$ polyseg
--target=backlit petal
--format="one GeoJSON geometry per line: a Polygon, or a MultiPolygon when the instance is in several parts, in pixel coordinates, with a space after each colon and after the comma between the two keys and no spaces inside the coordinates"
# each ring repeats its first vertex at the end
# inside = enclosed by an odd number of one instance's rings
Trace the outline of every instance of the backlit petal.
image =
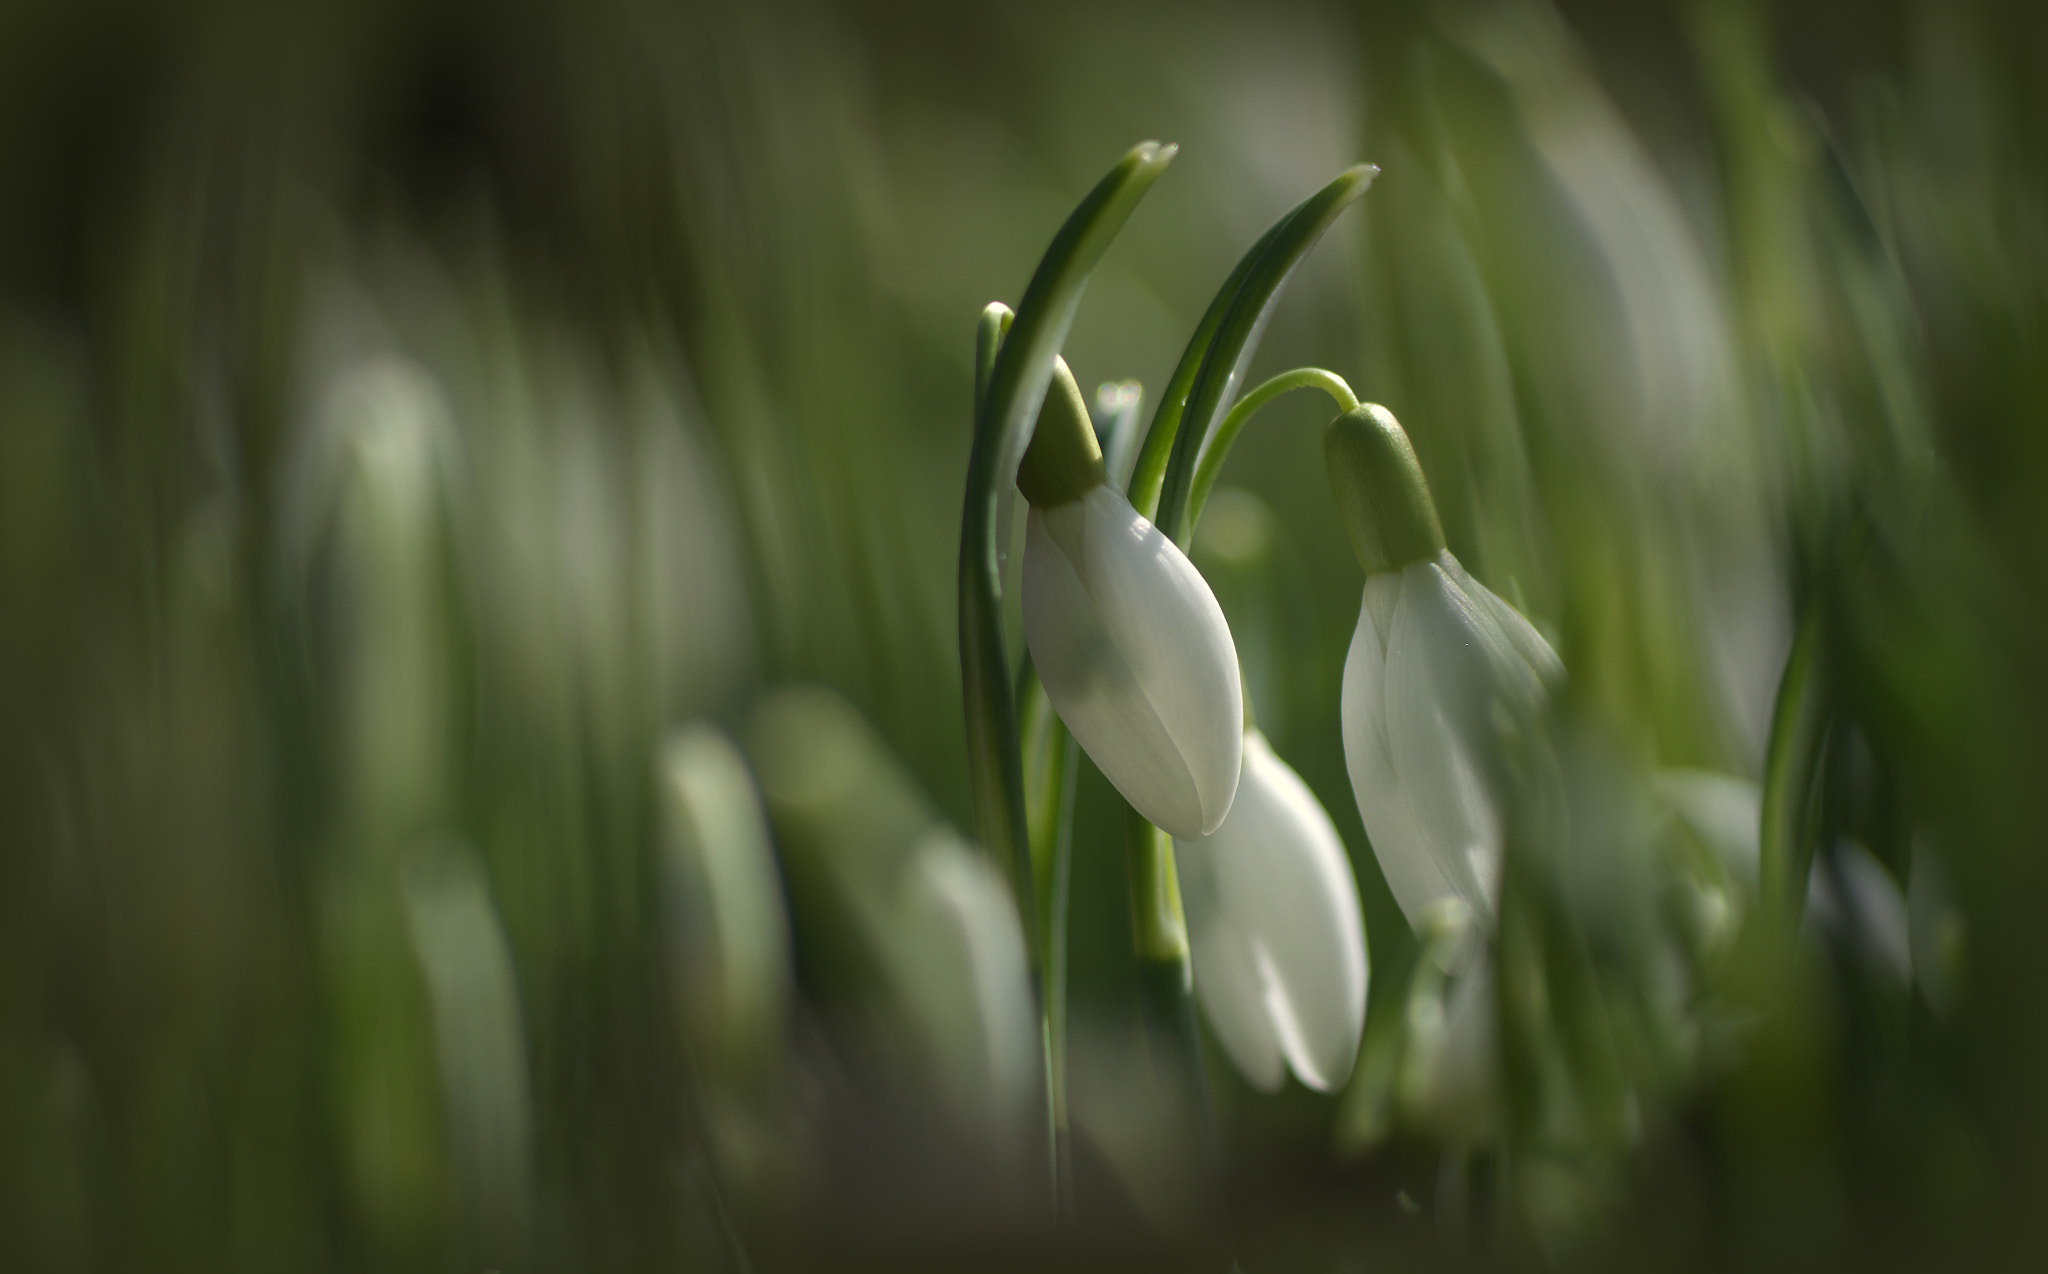
{"type": "Polygon", "coordinates": [[[1220,825],[1234,795],[1241,758],[1242,699],[1235,650],[1221,610],[1207,584],[1178,548],[1105,485],[1079,501],[1029,513],[1022,590],[1026,637],[1049,698],[1090,757],[1139,813],[1175,836],[1194,837],[1220,825]]]}
{"type": "Polygon", "coordinates": [[[1490,931],[1494,917],[1501,837],[1498,810],[1480,772],[1477,751],[1492,725],[1484,708],[1487,661],[1471,654],[1478,643],[1442,572],[1431,563],[1405,569],[1401,596],[1395,612],[1386,672],[1386,729],[1398,784],[1445,880],[1490,931]]]}
{"type": "Polygon", "coordinates": [[[1344,669],[1340,715],[1347,767],[1363,823],[1385,879],[1412,926],[1419,926],[1436,899],[1462,897],[1438,860],[1397,777],[1386,725],[1386,662],[1380,627],[1391,630],[1392,613],[1399,599],[1401,577],[1395,572],[1368,577],[1358,625],[1344,669]]]}
{"type": "Polygon", "coordinates": [[[1456,584],[1490,614],[1514,651],[1531,669],[1545,686],[1553,686],[1564,679],[1564,666],[1552,646],[1521,613],[1469,574],[1452,554],[1445,552],[1440,559],[1441,564],[1456,584]]]}
{"type": "MultiPolygon", "coordinates": [[[[1306,1085],[1325,1092],[1342,1085],[1349,1076],[1363,1023],[1367,973],[1363,922],[1350,865],[1332,822],[1300,777],[1274,754],[1262,735],[1253,731],[1245,740],[1244,772],[1230,816],[1209,838],[1178,846],[1183,860],[1198,860],[1231,924],[1248,949],[1262,1010],[1291,1068],[1306,1085]]],[[[1218,1015],[1203,988],[1200,936],[1195,935],[1197,988],[1214,1023],[1218,1015]]]]}
{"type": "Polygon", "coordinates": [[[1257,955],[1249,936],[1238,927],[1221,894],[1209,849],[1203,842],[1176,842],[1177,868],[1188,927],[1196,991],[1205,1016],[1231,1062],[1252,1086],[1267,1093],[1278,1090],[1284,1077],[1284,1060],[1276,1027],[1269,1013],[1257,955]]]}

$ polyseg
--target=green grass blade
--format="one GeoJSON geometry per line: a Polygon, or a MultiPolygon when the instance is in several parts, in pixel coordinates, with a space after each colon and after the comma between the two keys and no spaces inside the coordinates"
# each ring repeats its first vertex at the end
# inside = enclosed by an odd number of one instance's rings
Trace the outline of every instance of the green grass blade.
{"type": "Polygon", "coordinates": [[[1261,236],[1233,268],[1200,320],[1162,394],[1127,485],[1127,493],[1135,509],[1150,518],[1155,511],[1171,451],[1192,385],[1209,347],[1241,285],[1289,221],[1285,217],[1261,236]]]}
{"type": "Polygon", "coordinates": [[[1761,912],[1770,922],[1789,930],[1803,913],[1807,877],[1815,847],[1810,816],[1812,791],[1825,741],[1827,718],[1823,677],[1819,666],[1822,628],[1819,606],[1809,606],[1799,625],[1778,690],[1772,718],[1764,774],[1759,840],[1759,888],[1761,912]]]}
{"type": "Polygon", "coordinates": [[[1090,271],[1140,199],[1172,158],[1175,148],[1148,142],[1132,149],[1075,209],[1049,246],[997,351],[979,403],[963,513],[959,589],[961,659],[977,837],[1013,874],[1024,916],[1034,915],[1015,710],[1001,625],[999,549],[1005,528],[997,526],[1001,487],[1012,480],[1050,379],[1053,361],[1070,326],[1090,271]]]}

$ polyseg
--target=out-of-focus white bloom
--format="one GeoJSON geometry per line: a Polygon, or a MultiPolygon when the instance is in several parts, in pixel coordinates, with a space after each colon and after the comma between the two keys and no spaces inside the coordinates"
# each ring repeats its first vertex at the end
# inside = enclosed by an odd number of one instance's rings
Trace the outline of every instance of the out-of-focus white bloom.
{"type": "Polygon", "coordinates": [[[1552,648],[1519,613],[1471,577],[1446,548],[1431,497],[1405,433],[1386,409],[1367,403],[1334,421],[1325,440],[1333,490],[1355,552],[1367,574],[1361,611],[1342,681],[1341,716],[1347,764],[1361,816],[1392,893],[1416,929],[1443,899],[1459,899],[1478,922],[1467,942],[1431,950],[1450,972],[1462,969],[1495,922],[1502,842],[1501,795],[1495,790],[1494,759],[1502,731],[1529,723],[1564,670],[1552,648]]]}
{"type": "Polygon", "coordinates": [[[1668,769],[1657,772],[1654,782],[1658,794],[1700,842],[1715,853],[1728,869],[1752,888],[1756,884],[1762,804],[1761,789],[1755,782],[1708,770],[1668,769]]]}
{"type": "Polygon", "coordinates": [[[944,827],[929,830],[913,852],[902,905],[902,941],[892,949],[897,961],[899,991],[920,1026],[952,1106],[966,1119],[986,1119],[988,1133],[1003,1136],[1019,1127],[1030,1107],[1035,1071],[1036,1031],[1023,931],[1004,879],[988,858],[944,827]]]}
{"type": "Polygon", "coordinates": [[[1886,977],[1901,991],[1910,985],[1913,973],[1907,900],[1891,874],[1866,847],[1845,836],[1834,843],[1832,856],[1817,854],[1808,877],[1806,919],[1854,953],[1867,968],[1886,977]]]}
{"type": "Polygon", "coordinates": [[[1692,840],[1707,851],[1681,872],[1694,942],[1702,953],[1724,953],[1739,933],[1754,895],[1761,803],[1758,785],[1728,775],[1704,770],[1665,769],[1654,775],[1654,790],[1692,840]]]}
{"type": "Polygon", "coordinates": [[[741,1073],[776,1055],[792,982],[789,933],[774,853],[759,795],[739,750],[717,727],[697,722],[675,731],[661,748],[656,775],[661,832],[663,877],[671,922],[674,977],[684,1023],[700,1064],[725,1077],[741,1073]]]}
{"type": "Polygon", "coordinates": [[[1175,837],[1194,838],[1214,831],[1224,820],[1236,789],[1242,754],[1242,696],[1236,652],[1224,614],[1206,582],[1177,546],[1103,481],[1103,465],[1078,391],[1062,363],[1019,477],[1019,487],[1030,502],[1022,574],[1022,608],[1027,644],[1050,701],[1093,762],[1140,814],[1175,837]]]}
{"type": "MultiPolygon", "coordinates": [[[[1888,869],[1863,844],[1848,836],[1835,841],[1831,855],[1816,853],[1808,872],[1804,924],[1809,939],[1826,933],[1867,965],[1904,987],[1917,973],[1925,987],[1929,973],[1921,968],[1923,949],[1931,956],[1935,941],[1933,920],[1939,867],[1916,845],[1912,865],[1912,880],[1923,893],[1918,915],[1888,869]]],[[[1658,776],[1658,790],[1688,829],[1721,858],[1730,876],[1754,892],[1759,874],[1762,792],[1755,782],[1701,771],[1665,771],[1658,776]]],[[[1951,925],[1960,925],[1952,910],[1942,913],[1951,925]]],[[[1948,941],[1957,941],[1960,930],[1950,928],[1948,941]]]]}
{"type": "Polygon", "coordinates": [[[456,498],[457,446],[447,404],[438,380],[425,368],[396,355],[377,355],[349,364],[324,389],[317,412],[297,441],[283,502],[282,562],[291,589],[313,583],[322,544],[332,544],[334,597],[343,618],[338,668],[344,759],[352,815],[400,839],[434,825],[446,796],[451,723],[446,534],[460,507],[456,498]]]}
{"type": "Polygon", "coordinates": [[[783,863],[794,931],[803,935],[811,995],[864,1025],[877,1062],[912,1075],[940,1109],[985,1144],[1018,1151],[1042,1072],[1024,930],[1008,886],[987,858],[936,818],[904,769],[853,706],[821,687],[786,686],[764,700],[749,731],[750,751],[783,863]]]}
{"type": "Polygon", "coordinates": [[[466,847],[447,841],[428,841],[408,856],[399,875],[407,925],[431,1005],[450,1143],[465,1207],[489,1233],[515,1238],[530,1208],[532,1119],[518,983],[508,942],[482,869],[466,847]]]}
{"type": "Polygon", "coordinates": [[[1283,1080],[1283,1063],[1307,1086],[1327,1093],[1345,1084],[1356,1058],[1364,1016],[1368,971],[1363,921],[1352,871],[1334,825],[1303,781],[1255,729],[1244,737],[1242,774],[1229,815],[1210,836],[1176,841],[1177,864],[1190,932],[1196,990],[1205,1015],[1237,1068],[1256,1088],[1273,1092],[1283,1080]]]}

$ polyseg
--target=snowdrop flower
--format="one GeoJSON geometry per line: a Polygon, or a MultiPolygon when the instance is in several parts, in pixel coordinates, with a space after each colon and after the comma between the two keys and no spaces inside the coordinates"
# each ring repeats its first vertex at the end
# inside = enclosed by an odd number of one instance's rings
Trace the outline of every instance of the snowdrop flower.
{"type": "Polygon", "coordinates": [[[860,714],[836,694],[821,687],[783,686],[755,711],[748,742],[783,866],[792,928],[804,940],[809,995],[865,1031],[884,1066],[903,1066],[954,1120],[1010,1151],[1012,1135],[1025,1126],[1039,1079],[1039,1042],[1024,930],[1007,884],[986,857],[939,820],[910,776],[860,714]]]}
{"type": "Polygon", "coordinates": [[[1433,906],[1449,898],[1463,902],[1477,922],[1466,942],[1435,952],[1447,973],[1463,969],[1495,922],[1502,845],[1501,802],[1495,770],[1501,732],[1528,723],[1564,670],[1552,648],[1520,614],[1469,575],[1447,549],[1431,497],[1405,433],[1386,409],[1368,403],[1338,418],[1325,437],[1329,471],[1344,524],[1366,575],[1363,602],[1342,682],[1341,717],[1347,765],[1362,818],[1392,893],[1412,926],[1420,928],[1433,906]]]}
{"type": "Polygon", "coordinates": [[[735,1078],[757,1070],[778,1052],[793,979],[788,921],[765,813],[751,774],[737,746],[715,726],[697,721],[675,730],[661,746],[655,769],[664,900],[677,1004],[697,1063],[718,1078],[735,1078]]]}
{"type": "Polygon", "coordinates": [[[1028,1124],[1036,1075],[1038,1036],[1023,929],[1005,879],[988,857],[940,824],[928,831],[913,848],[899,901],[897,940],[891,948],[896,994],[910,1019],[918,1025],[943,1098],[961,1118],[980,1125],[985,1135],[1004,1137],[1028,1124]]]}
{"type": "Polygon", "coordinates": [[[1237,657],[1223,612],[1205,581],[1180,549],[1107,484],[1101,454],[1078,388],[1062,360],[1019,471],[1017,486],[1030,504],[1022,571],[1022,608],[1027,644],[1049,699],[1090,758],[1141,815],[1175,837],[1193,839],[1222,825],[1237,788],[1242,748],[1242,702],[1237,657]]]}
{"type": "MultiPolygon", "coordinates": [[[[1898,989],[1918,979],[1937,1008],[1946,985],[1929,984],[1941,976],[1934,964],[1937,942],[1947,942],[1952,957],[1960,921],[1951,909],[1942,911],[1945,882],[1938,863],[1915,838],[1907,891],[1902,891],[1889,869],[1858,840],[1845,836],[1834,839],[1830,851],[1814,853],[1807,875],[1803,929],[1808,941],[1833,940],[1898,989]]],[[[1753,896],[1758,886],[1763,790],[1753,781],[1704,771],[1666,770],[1657,775],[1657,790],[1686,829],[1713,853],[1745,893],[1753,896]]]]}
{"type": "Polygon", "coordinates": [[[1228,817],[1207,837],[1176,841],[1176,860],[1189,928],[1195,987],[1202,1009],[1231,1060],[1251,1084],[1268,1093],[1280,1087],[1284,1064],[1308,1087],[1327,1093],[1343,1085],[1352,1071],[1363,1026],[1368,970],[1361,908],[1348,859],[1330,818],[1298,775],[1275,754],[1256,729],[1244,734],[1242,775],[1228,817]]]}

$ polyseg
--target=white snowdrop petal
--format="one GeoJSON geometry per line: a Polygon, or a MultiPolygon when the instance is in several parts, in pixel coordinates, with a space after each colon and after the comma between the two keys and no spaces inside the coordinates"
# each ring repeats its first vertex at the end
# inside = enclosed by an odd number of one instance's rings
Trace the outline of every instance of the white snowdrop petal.
{"type": "Polygon", "coordinates": [[[1027,519],[1023,603],[1027,639],[1051,701],[1090,757],[1140,813],[1175,836],[1197,836],[1220,824],[1234,794],[1240,765],[1242,702],[1235,651],[1224,617],[1209,588],[1183,554],[1111,488],[1102,485],[1078,501],[1048,509],[1034,508],[1027,519]]]}
{"type": "Polygon", "coordinates": [[[1022,607],[1027,643],[1048,696],[1071,732],[1101,771],[1138,812],[1174,834],[1195,834],[1203,827],[1203,805],[1193,774],[1098,609],[1095,592],[1087,586],[1064,544],[1082,539],[1081,510],[1076,504],[1028,513],[1022,577],[1022,607]]]}
{"type": "Polygon", "coordinates": [[[1350,866],[1332,822],[1298,775],[1275,755],[1261,734],[1254,732],[1245,737],[1245,771],[1231,816],[1205,841],[1217,890],[1239,930],[1250,938],[1269,1015],[1291,1068],[1304,1083],[1323,1092],[1339,1086],[1350,1076],[1363,1023],[1367,973],[1363,923],[1350,866]]]}
{"type": "Polygon", "coordinates": [[[1383,663],[1392,628],[1393,616],[1401,592],[1402,576],[1400,572],[1387,572],[1368,577],[1363,590],[1361,624],[1369,620],[1379,659],[1383,663]]]}
{"type": "Polygon", "coordinates": [[[1520,612],[1469,574],[1447,550],[1439,560],[1451,577],[1466,594],[1482,605],[1498,626],[1509,645],[1544,685],[1554,685],[1564,679],[1564,665],[1549,643],[1520,612]]]}
{"type": "Polygon", "coordinates": [[[1234,923],[1218,889],[1211,848],[1206,842],[1176,841],[1176,858],[1189,934],[1196,994],[1211,1028],[1239,1073],[1258,1090],[1271,1093],[1280,1087],[1285,1071],[1279,1036],[1267,1009],[1266,994],[1252,943],[1234,923]]]}
{"type": "Polygon", "coordinates": [[[1483,667],[1458,656],[1471,648],[1457,645],[1460,618],[1440,572],[1431,566],[1405,572],[1402,594],[1395,613],[1386,673],[1385,726],[1396,778],[1431,855],[1452,888],[1489,930],[1494,920],[1501,836],[1498,810],[1474,762],[1471,749],[1484,744],[1492,723],[1477,706],[1481,693],[1462,688],[1472,699],[1447,711],[1445,682],[1450,676],[1484,677],[1483,667]]]}
{"type": "Polygon", "coordinates": [[[1502,707],[1519,716],[1540,705],[1545,694],[1536,673],[1520,656],[1488,607],[1461,586],[1457,577],[1464,572],[1446,550],[1437,561],[1413,564],[1403,570],[1402,600],[1410,611],[1411,648],[1427,655],[1416,667],[1428,673],[1431,687],[1460,737],[1477,742],[1496,727],[1496,709],[1502,707]]]}
{"type": "MultiPolygon", "coordinates": [[[[1199,832],[1211,832],[1222,822],[1236,790],[1241,762],[1243,704],[1236,652],[1224,614],[1205,580],[1178,547],[1112,489],[1103,485],[1078,502],[1086,518],[1078,562],[1109,633],[1126,659],[1149,704],[1163,722],[1193,780],[1201,808],[1199,832]]],[[[1166,827],[1177,836],[1189,834],[1187,828],[1166,827]]]]}
{"type": "Polygon", "coordinates": [[[1478,924],[1470,942],[1431,945],[1432,954],[1447,973],[1465,968],[1495,922],[1502,842],[1498,757],[1503,740],[1531,725],[1547,699],[1546,685],[1563,677],[1563,665],[1535,627],[1475,579],[1446,550],[1431,559],[1369,576],[1344,680],[1342,713],[1346,758],[1360,812],[1391,890],[1412,926],[1422,931],[1447,900],[1464,904],[1478,924]]]}
{"type": "Polygon", "coordinates": [[[1391,628],[1392,601],[1399,599],[1399,575],[1389,573],[1368,578],[1359,623],[1346,661],[1342,683],[1340,715],[1347,768],[1363,822],[1382,873],[1411,926],[1420,928],[1434,902],[1461,896],[1445,874],[1415,818],[1408,799],[1397,778],[1385,724],[1385,656],[1373,603],[1380,600],[1391,628]]]}

